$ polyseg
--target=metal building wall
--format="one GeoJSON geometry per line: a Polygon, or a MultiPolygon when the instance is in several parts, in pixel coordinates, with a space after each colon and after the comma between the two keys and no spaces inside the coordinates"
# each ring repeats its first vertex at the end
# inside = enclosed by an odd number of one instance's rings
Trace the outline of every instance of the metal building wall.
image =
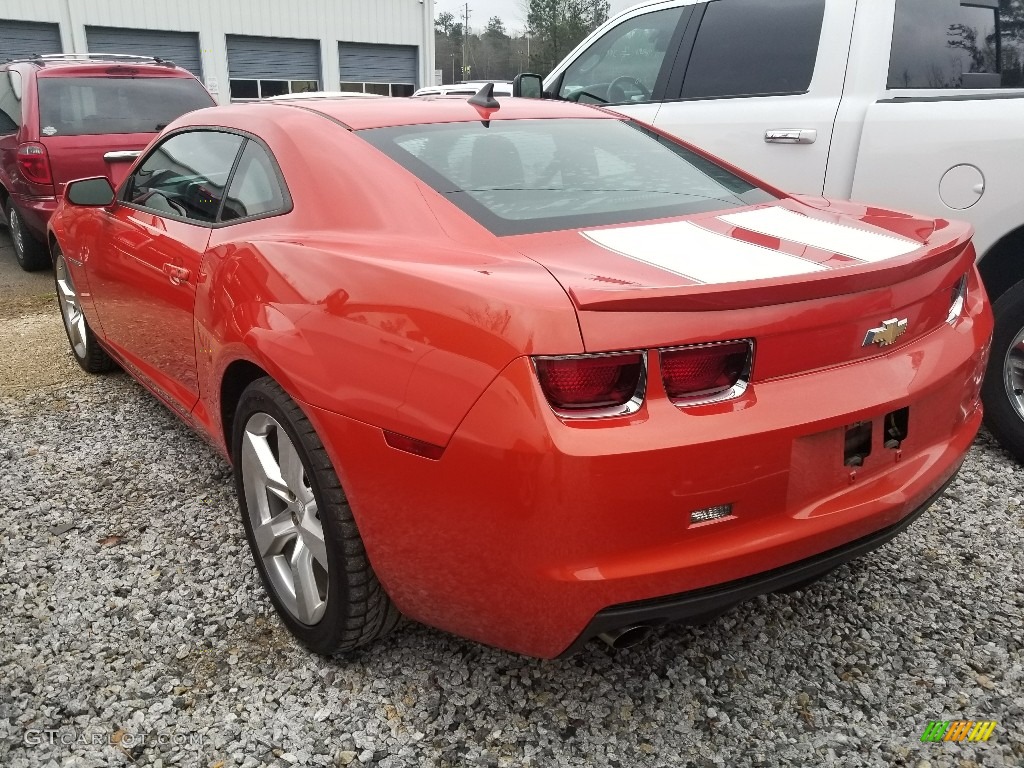
{"type": "Polygon", "coordinates": [[[30,2],[5,2],[0,16],[9,19],[60,23],[64,52],[87,52],[85,26],[97,26],[199,32],[204,77],[220,102],[227,103],[229,99],[226,35],[246,35],[319,40],[322,60],[321,69],[324,89],[336,89],[340,81],[338,42],[417,46],[418,52],[419,85],[431,83],[434,69],[433,0],[248,0],[178,0],[174,3],[150,3],[128,0],[34,0],[30,2]]]}

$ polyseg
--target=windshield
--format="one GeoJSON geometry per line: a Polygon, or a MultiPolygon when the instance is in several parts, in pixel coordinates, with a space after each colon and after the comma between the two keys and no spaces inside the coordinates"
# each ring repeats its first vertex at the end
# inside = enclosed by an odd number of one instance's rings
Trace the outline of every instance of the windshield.
{"type": "Polygon", "coordinates": [[[520,234],[630,222],[735,208],[775,200],[773,196],[687,149],[629,121],[605,119],[545,119],[445,124],[394,127],[364,130],[359,135],[406,168],[497,235],[520,234]]]}
{"type": "Polygon", "coordinates": [[[165,77],[135,78],[113,77],[80,78],[76,77],[50,77],[39,79],[40,129],[43,136],[155,133],[186,112],[215,105],[213,100],[199,82],[193,78],[165,77]]]}

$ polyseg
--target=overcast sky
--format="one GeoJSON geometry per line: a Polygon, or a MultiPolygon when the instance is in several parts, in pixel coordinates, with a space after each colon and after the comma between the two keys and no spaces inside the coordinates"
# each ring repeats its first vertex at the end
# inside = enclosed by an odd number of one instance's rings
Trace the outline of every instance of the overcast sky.
{"type": "MultiPolygon", "coordinates": [[[[491,17],[499,16],[509,31],[521,30],[525,25],[527,0],[468,0],[470,12],[470,30],[478,31],[483,28],[491,17]]],[[[466,0],[435,0],[435,14],[448,11],[461,21],[466,0]]],[[[635,4],[641,0],[611,0],[611,9],[612,15],[635,4]]]]}

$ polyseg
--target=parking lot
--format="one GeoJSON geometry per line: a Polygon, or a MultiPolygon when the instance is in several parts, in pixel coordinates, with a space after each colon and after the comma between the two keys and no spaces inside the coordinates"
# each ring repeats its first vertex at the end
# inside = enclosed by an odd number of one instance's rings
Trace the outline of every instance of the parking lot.
{"type": "Polygon", "coordinates": [[[88,378],[69,355],[47,275],[19,272],[4,232],[0,237],[0,341],[5,360],[0,369],[0,487],[6,513],[0,545],[0,729],[0,763],[11,766],[187,765],[694,766],[748,765],[997,766],[1024,762],[1024,660],[1023,656],[1024,472],[983,432],[949,492],[907,534],[801,592],[760,598],[701,628],[661,628],[646,644],[616,654],[595,643],[568,660],[540,661],[500,652],[411,623],[373,647],[347,658],[315,658],[296,644],[274,615],[256,576],[237,514],[229,469],[211,450],[123,373],[88,378]],[[966,718],[999,722],[988,744],[920,743],[928,721],[966,718]]]}

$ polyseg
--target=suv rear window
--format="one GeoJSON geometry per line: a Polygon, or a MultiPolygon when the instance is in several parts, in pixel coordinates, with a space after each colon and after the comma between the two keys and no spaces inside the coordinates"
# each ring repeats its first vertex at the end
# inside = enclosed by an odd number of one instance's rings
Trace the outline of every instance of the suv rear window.
{"type": "Polygon", "coordinates": [[[40,130],[44,136],[146,133],[156,133],[182,114],[215,104],[199,82],[191,78],[48,77],[37,79],[40,108],[40,130]]]}
{"type": "Polygon", "coordinates": [[[734,208],[774,200],[772,195],[679,145],[629,121],[605,119],[545,119],[465,123],[409,126],[363,130],[359,135],[435,189],[497,235],[521,234],[638,221],[734,208]]]}

